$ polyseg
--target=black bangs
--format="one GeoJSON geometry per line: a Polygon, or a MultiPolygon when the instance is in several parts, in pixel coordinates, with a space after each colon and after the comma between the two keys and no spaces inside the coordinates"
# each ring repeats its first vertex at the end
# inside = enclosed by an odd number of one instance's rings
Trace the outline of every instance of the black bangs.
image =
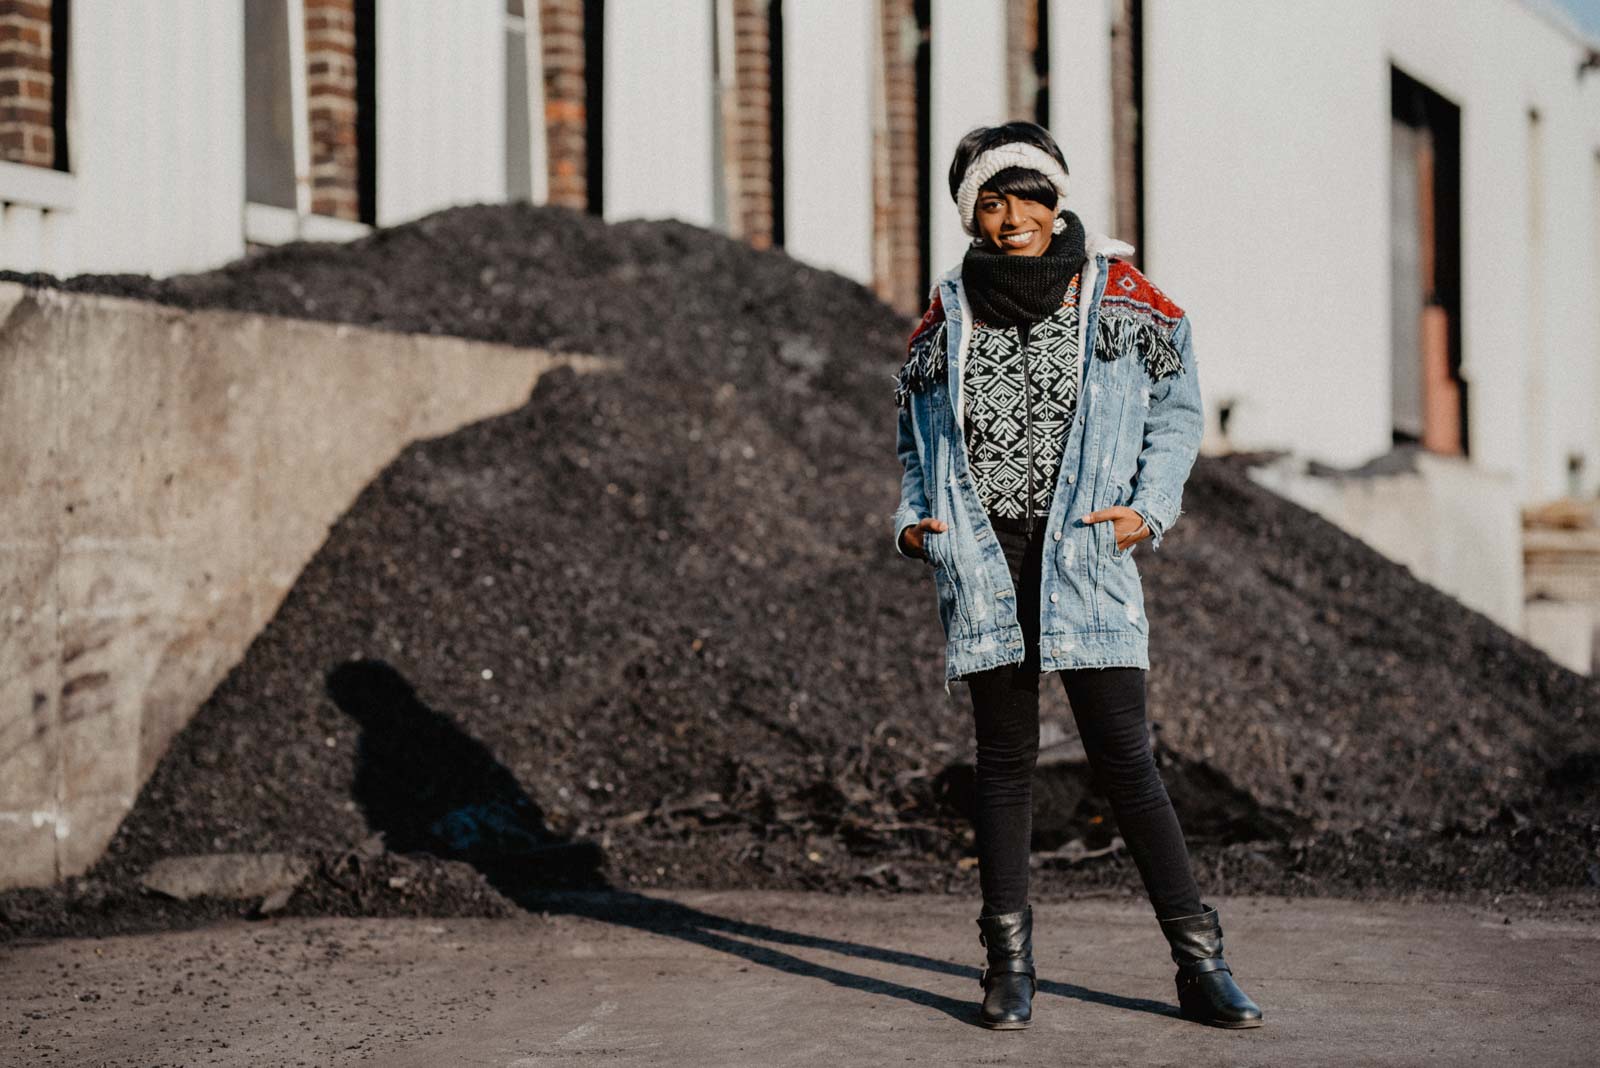
{"type": "Polygon", "coordinates": [[[1034,201],[1053,208],[1060,194],[1049,180],[1037,171],[1027,168],[1014,166],[1001,170],[983,184],[980,191],[992,191],[1034,201]]]}

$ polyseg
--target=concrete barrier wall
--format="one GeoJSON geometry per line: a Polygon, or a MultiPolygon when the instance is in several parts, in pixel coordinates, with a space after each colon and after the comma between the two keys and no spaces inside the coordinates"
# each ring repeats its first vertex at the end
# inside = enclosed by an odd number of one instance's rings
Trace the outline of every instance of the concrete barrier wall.
{"type": "Polygon", "coordinates": [[[97,859],[168,743],[241,656],[357,493],[407,444],[522,405],[540,374],[559,363],[593,371],[611,360],[231,312],[190,312],[140,301],[32,289],[0,282],[0,708],[0,886],[41,885],[84,871],[97,859]]]}
{"type": "Polygon", "coordinates": [[[1251,479],[1329,520],[1389,558],[1407,566],[1416,577],[1444,591],[1511,632],[1527,638],[1523,614],[1522,526],[1514,482],[1510,475],[1487,472],[1460,458],[1417,452],[1414,469],[1383,474],[1333,475],[1306,473],[1303,458],[1292,455],[1249,469],[1251,479]]]}

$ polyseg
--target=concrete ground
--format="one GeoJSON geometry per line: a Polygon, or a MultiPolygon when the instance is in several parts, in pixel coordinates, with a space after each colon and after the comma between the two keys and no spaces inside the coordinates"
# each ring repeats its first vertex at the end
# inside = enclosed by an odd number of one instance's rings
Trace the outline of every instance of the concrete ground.
{"type": "Polygon", "coordinates": [[[1036,907],[1036,956],[1042,983],[1031,1031],[993,1033],[975,1025],[979,948],[971,903],[946,897],[857,900],[800,893],[682,892],[651,895],[580,895],[516,920],[277,920],[150,936],[23,944],[0,950],[0,1063],[7,1065],[234,1065],[537,1066],[566,1064],[828,1066],[896,1064],[1291,1065],[1593,1065],[1600,1056],[1600,925],[1515,918],[1463,907],[1250,898],[1219,900],[1234,974],[1265,1010],[1265,1027],[1230,1033],[1177,1019],[1166,947],[1145,906],[1097,899],[1036,907]]]}

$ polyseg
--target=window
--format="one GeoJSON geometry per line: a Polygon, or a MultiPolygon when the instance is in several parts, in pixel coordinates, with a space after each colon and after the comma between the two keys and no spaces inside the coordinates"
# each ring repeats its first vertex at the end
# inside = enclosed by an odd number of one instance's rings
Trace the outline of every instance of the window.
{"type": "Polygon", "coordinates": [[[359,235],[375,222],[373,0],[356,0],[354,6],[317,0],[245,0],[245,237],[248,244],[277,244],[298,239],[339,240],[359,235]]]}
{"type": "Polygon", "coordinates": [[[246,0],[245,9],[246,194],[248,202],[300,211],[295,174],[302,169],[296,153],[306,134],[296,116],[303,115],[303,83],[299,88],[300,106],[292,75],[294,55],[303,55],[303,40],[293,41],[299,5],[291,0],[246,0]]]}
{"type": "Polygon", "coordinates": [[[542,202],[546,199],[546,183],[539,180],[543,175],[543,123],[534,124],[542,94],[535,94],[541,69],[537,0],[505,0],[505,119],[506,199],[542,202]],[[532,3],[535,17],[528,18],[525,6],[532,3]]]}
{"type": "Polygon", "coordinates": [[[1394,443],[1419,443],[1430,451],[1448,454],[1467,453],[1465,385],[1460,378],[1461,332],[1460,297],[1460,108],[1397,69],[1391,69],[1391,212],[1392,328],[1391,399],[1394,443]]]}

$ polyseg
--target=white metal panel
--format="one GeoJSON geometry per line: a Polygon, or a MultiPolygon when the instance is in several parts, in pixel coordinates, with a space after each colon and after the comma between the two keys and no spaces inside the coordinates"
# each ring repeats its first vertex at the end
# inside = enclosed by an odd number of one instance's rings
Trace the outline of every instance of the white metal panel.
{"type": "Polygon", "coordinates": [[[872,278],[874,204],[872,181],[873,151],[872,105],[879,38],[877,4],[851,0],[806,0],[785,6],[783,32],[784,184],[785,250],[794,257],[869,284],[872,278]]]}
{"type": "Polygon", "coordinates": [[[50,263],[56,272],[135,271],[160,275],[212,266],[242,253],[242,9],[239,0],[173,0],[159,4],[134,5],[112,0],[74,0],[69,49],[69,133],[74,201],[69,217],[51,219],[39,232],[52,246],[32,253],[37,264],[50,263]]]}
{"type": "MultiPolygon", "coordinates": [[[[1070,180],[1068,207],[1080,217],[1089,232],[1112,232],[1114,213],[1111,110],[1111,0],[1049,0],[1050,129],[1066,156],[1070,180]]],[[[1133,234],[1111,234],[1129,242],[1133,234]]]]}
{"type": "Polygon", "coordinates": [[[504,111],[505,105],[504,0],[453,0],[448,6],[433,0],[378,0],[376,6],[377,218],[380,225],[390,225],[457,204],[505,200],[504,111]]]}
{"type": "Polygon", "coordinates": [[[1296,446],[1330,463],[1357,463],[1389,447],[1389,255],[1388,230],[1389,72],[1379,24],[1372,3],[1283,5],[1271,0],[1245,0],[1199,5],[1173,0],[1146,0],[1144,81],[1145,267],[1154,282],[1191,314],[1207,413],[1213,420],[1221,402],[1232,402],[1230,437],[1240,446],[1296,446]]]}
{"type": "Polygon", "coordinates": [[[1006,93],[1005,0],[931,0],[931,172],[930,176],[931,252],[930,276],[936,276],[961,261],[970,242],[961,224],[949,189],[948,174],[956,144],[975,126],[998,124],[1007,120],[1006,93]]]}
{"type": "Polygon", "coordinates": [[[712,0],[610,0],[605,7],[603,134],[603,208],[606,219],[674,217],[703,227],[714,224],[714,113],[712,0]]]}
{"type": "Polygon", "coordinates": [[[1599,471],[1600,316],[1572,313],[1596,304],[1594,153],[1600,143],[1595,90],[1574,78],[1583,47],[1521,4],[1420,0],[1400,6],[1373,0],[1286,6],[1270,0],[1238,0],[1200,5],[1174,0],[1146,0],[1145,129],[1147,240],[1152,278],[1193,313],[1208,409],[1227,398],[1238,402],[1230,429],[1241,447],[1291,446],[1332,463],[1359,463],[1389,448],[1389,71],[1391,62],[1462,107],[1462,333],[1471,457],[1481,468],[1515,474],[1521,500],[1535,500],[1565,491],[1567,454],[1585,455],[1588,493],[1599,471]],[[1528,160],[1530,106],[1542,115],[1537,167],[1528,160]],[[1542,379],[1543,400],[1529,392],[1542,379]]]}
{"type": "Polygon", "coordinates": [[[38,269],[43,247],[43,222],[44,210],[31,204],[13,202],[0,204],[0,264],[11,270],[31,270],[38,269]]]}

